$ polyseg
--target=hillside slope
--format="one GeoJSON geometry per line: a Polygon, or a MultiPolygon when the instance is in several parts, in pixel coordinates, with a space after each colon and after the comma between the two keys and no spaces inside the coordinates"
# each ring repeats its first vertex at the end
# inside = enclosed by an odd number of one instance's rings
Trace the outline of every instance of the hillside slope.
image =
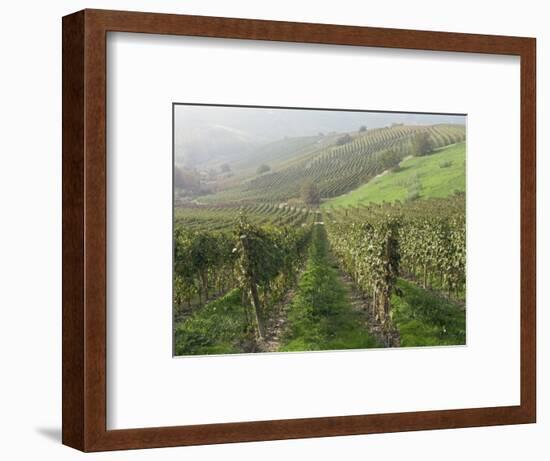
{"type": "Polygon", "coordinates": [[[427,132],[436,148],[465,140],[465,126],[461,125],[407,126],[396,126],[370,130],[363,133],[350,133],[330,145],[322,145],[315,150],[306,149],[296,153],[295,157],[266,174],[254,176],[235,187],[220,192],[209,199],[205,197],[207,201],[264,201],[279,202],[298,197],[301,185],[308,180],[316,183],[323,198],[337,197],[366,183],[384,171],[395,166],[413,150],[413,140],[418,133],[427,132]]]}
{"type": "Polygon", "coordinates": [[[243,155],[241,159],[232,163],[231,166],[236,175],[244,179],[249,179],[255,176],[258,166],[264,164],[268,165],[271,169],[276,171],[285,168],[293,159],[300,158],[305,158],[306,156],[318,151],[322,148],[328,146],[334,138],[330,136],[311,136],[305,137],[286,138],[269,143],[243,155]]]}
{"type": "Polygon", "coordinates": [[[465,142],[457,144],[443,148],[430,155],[419,157],[407,158],[400,163],[400,170],[393,172],[386,172],[347,194],[329,200],[324,203],[322,207],[339,206],[346,206],[370,203],[392,202],[398,200],[402,201],[413,196],[417,198],[438,198],[450,196],[456,192],[465,192],[465,142]]]}

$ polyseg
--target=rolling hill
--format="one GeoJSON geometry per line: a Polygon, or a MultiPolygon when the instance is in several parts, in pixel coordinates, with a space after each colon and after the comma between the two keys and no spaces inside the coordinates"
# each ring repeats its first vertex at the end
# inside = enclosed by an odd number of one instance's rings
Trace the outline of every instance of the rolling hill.
{"type": "Polygon", "coordinates": [[[461,142],[438,150],[430,155],[419,157],[406,158],[400,163],[397,171],[387,171],[349,193],[326,201],[322,207],[341,206],[347,206],[360,204],[390,202],[398,200],[403,201],[409,198],[440,198],[449,196],[456,192],[465,192],[465,143],[461,142]]]}
{"type": "Polygon", "coordinates": [[[400,125],[361,132],[353,132],[346,135],[332,138],[330,142],[317,140],[312,144],[297,145],[295,151],[289,149],[277,157],[280,162],[269,172],[259,175],[252,175],[247,179],[243,178],[238,185],[203,198],[209,202],[230,202],[241,201],[282,202],[299,196],[301,185],[306,181],[312,181],[318,186],[322,199],[329,199],[343,195],[365,184],[383,172],[394,167],[413,151],[413,138],[420,132],[427,133],[436,147],[443,147],[465,140],[465,126],[456,124],[426,125],[411,126],[400,125]]]}

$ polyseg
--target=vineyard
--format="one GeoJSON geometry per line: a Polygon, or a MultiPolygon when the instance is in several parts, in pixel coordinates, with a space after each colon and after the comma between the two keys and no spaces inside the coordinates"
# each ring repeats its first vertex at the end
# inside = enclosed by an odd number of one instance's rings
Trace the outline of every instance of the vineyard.
{"type": "Polygon", "coordinates": [[[313,137],[270,145],[264,151],[265,155],[276,156],[282,161],[274,171],[253,175],[237,187],[224,190],[204,199],[177,201],[174,208],[174,355],[192,355],[357,349],[443,345],[463,345],[466,341],[466,220],[464,187],[441,188],[440,184],[455,184],[449,178],[464,173],[464,125],[442,125],[427,126],[401,125],[357,132],[345,137],[313,137]],[[421,178],[425,193],[386,201],[373,199],[372,188],[365,194],[361,189],[372,184],[380,190],[381,173],[391,189],[406,175],[421,178]],[[418,153],[418,140],[421,135],[432,147],[426,152],[418,153]],[[343,201],[344,194],[360,189],[359,199],[343,201]],[[315,194],[304,195],[304,181],[315,190],[315,194]],[[319,202],[307,204],[305,197],[310,195],[319,202]],[[430,184],[437,193],[426,193],[430,184]]]}
{"type": "Polygon", "coordinates": [[[272,206],[243,207],[231,223],[230,215],[234,207],[223,208],[227,214],[220,229],[211,232],[212,206],[194,215],[193,227],[187,228],[180,220],[175,229],[174,300],[176,307],[175,351],[177,355],[245,352],[337,349],[440,344],[465,344],[465,238],[464,201],[462,195],[449,198],[419,201],[411,205],[401,203],[329,209],[322,212],[309,210],[292,211],[272,206]],[[361,305],[350,306],[350,291],[356,293],[361,305]]]}
{"type": "Polygon", "coordinates": [[[234,224],[235,218],[239,213],[245,214],[252,223],[258,225],[288,226],[294,227],[311,224],[314,218],[314,212],[307,207],[298,207],[265,203],[241,206],[237,205],[184,206],[175,208],[174,219],[176,226],[191,230],[199,230],[220,231],[226,229],[234,224]]]}
{"type": "Polygon", "coordinates": [[[417,126],[403,126],[375,129],[353,135],[348,142],[342,145],[322,145],[317,149],[307,149],[297,157],[281,164],[277,170],[254,177],[241,185],[218,193],[205,200],[221,202],[242,201],[250,200],[279,203],[297,195],[301,182],[307,179],[317,183],[322,198],[331,198],[344,194],[367,182],[381,173],[398,165],[412,150],[415,136],[422,132],[427,134],[435,148],[461,142],[465,139],[464,125],[437,125],[427,127],[417,126]]]}

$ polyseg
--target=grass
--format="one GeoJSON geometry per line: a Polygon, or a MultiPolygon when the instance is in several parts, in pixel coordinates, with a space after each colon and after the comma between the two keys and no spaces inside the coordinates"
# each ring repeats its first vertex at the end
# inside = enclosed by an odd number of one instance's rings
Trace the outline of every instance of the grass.
{"type": "Polygon", "coordinates": [[[401,347],[429,346],[462,345],[466,344],[466,311],[456,304],[434,293],[424,289],[410,282],[400,279],[397,284],[397,288],[401,291],[401,296],[393,294],[391,299],[393,320],[400,333],[401,347]]]}
{"type": "Polygon", "coordinates": [[[175,329],[175,355],[193,355],[226,354],[243,352],[241,343],[247,336],[247,324],[243,307],[241,301],[241,293],[240,289],[235,289],[226,295],[206,305],[195,312],[192,316],[178,324],[175,329]]]}
{"type": "Polygon", "coordinates": [[[338,273],[332,266],[328,251],[328,244],[324,225],[315,225],[306,269],[299,282],[297,293],[290,307],[288,315],[288,328],[283,338],[280,351],[298,351],[360,349],[378,347],[377,342],[362,325],[360,313],[353,310],[347,297],[347,292],[338,278],[338,273]]]}
{"type": "Polygon", "coordinates": [[[348,193],[325,202],[322,207],[333,206],[347,206],[360,204],[390,202],[398,200],[403,201],[408,197],[421,198],[440,198],[449,196],[458,191],[461,192],[465,191],[465,143],[463,142],[439,150],[429,155],[421,157],[414,157],[403,160],[398,171],[388,172],[373,179],[367,183],[348,193]]]}

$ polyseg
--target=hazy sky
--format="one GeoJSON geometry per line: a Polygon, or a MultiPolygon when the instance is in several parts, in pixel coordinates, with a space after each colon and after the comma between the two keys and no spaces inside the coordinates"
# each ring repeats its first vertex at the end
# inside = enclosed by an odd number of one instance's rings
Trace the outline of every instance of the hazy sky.
{"type": "Polygon", "coordinates": [[[348,131],[357,130],[361,124],[371,128],[383,127],[393,123],[418,124],[456,123],[465,123],[465,117],[461,115],[443,115],[411,113],[363,112],[349,111],[264,108],[231,107],[209,106],[177,105],[175,109],[175,120],[178,131],[189,129],[195,129],[202,126],[219,125],[245,132],[258,137],[265,137],[271,140],[279,139],[286,136],[300,136],[315,135],[320,131],[348,131]]]}
{"type": "Polygon", "coordinates": [[[397,123],[421,125],[444,123],[465,123],[465,115],[442,115],[415,113],[399,113],[298,109],[257,108],[209,106],[178,105],[175,108],[175,141],[177,162],[203,163],[221,155],[231,157],[241,151],[245,151],[260,145],[286,137],[311,136],[320,133],[356,131],[364,124],[368,128],[377,128],[397,123]]]}

